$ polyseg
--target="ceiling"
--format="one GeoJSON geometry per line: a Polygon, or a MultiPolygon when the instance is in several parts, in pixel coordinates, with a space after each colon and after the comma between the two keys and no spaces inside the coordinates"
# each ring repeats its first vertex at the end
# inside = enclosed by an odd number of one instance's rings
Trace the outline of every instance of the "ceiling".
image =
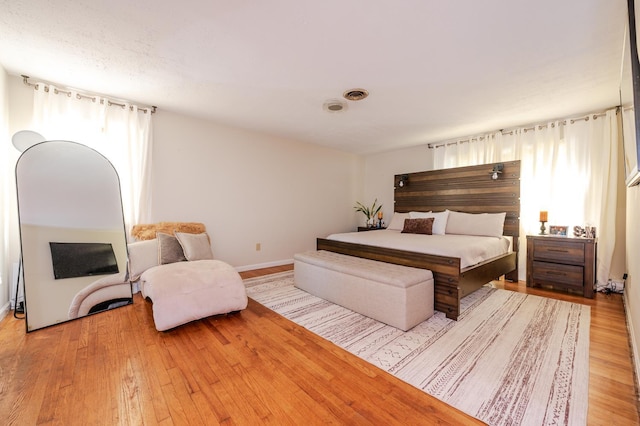
{"type": "Polygon", "coordinates": [[[72,0],[28,1],[0,0],[0,63],[7,72],[106,95],[285,138],[328,146],[358,154],[374,153],[596,111],[617,105],[626,7],[626,0],[464,0],[460,1],[410,0],[399,2],[375,0],[329,0],[312,2],[289,0],[254,1],[188,0],[180,2],[140,0],[72,0]],[[371,92],[368,98],[355,102],[342,99],[343,91],[361,87],[371,92]],[[344,101],[348,106],[341,112],[327,112],[322,105],[332,99],[344,101]]]}

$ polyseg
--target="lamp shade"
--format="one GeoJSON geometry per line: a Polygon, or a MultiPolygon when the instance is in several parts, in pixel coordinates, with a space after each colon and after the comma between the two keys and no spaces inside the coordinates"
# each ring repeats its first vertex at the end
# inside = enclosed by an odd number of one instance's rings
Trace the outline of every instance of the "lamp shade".
{"type": "Polygon", "coordinates": [[[38,133],[34,131],[28,130],[22,130],[15,133],[12,138],[12,143],[18,151],[23,152],[27,149],[36,144],[42,142],[46,140],[43,136],[38,133]]]}

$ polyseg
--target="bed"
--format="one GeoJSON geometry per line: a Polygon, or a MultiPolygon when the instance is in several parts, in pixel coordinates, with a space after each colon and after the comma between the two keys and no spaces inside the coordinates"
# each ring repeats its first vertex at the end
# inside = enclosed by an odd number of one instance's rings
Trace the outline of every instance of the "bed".
{"type": "Polygon", "coordinates": [[[507,280],[517,281],[517,254],[519,245],[520,187],[520,161],[402,174],[394,176],[394,212],[402,214],[413,212],[444,212],[448,210],[466,214],[504,214],[502,234],[510,240],[509,250],[495,256],[489,255],[478,261],[466,261],[454,252],[424,253],[410,246],[376,243],[381,239],[374,234],[389,232],[385,230],[366,231],[356,240],[334,235],[329,238],[318,238],[315,248],[353,256],[431,270],[434,276],[435,309],[445,313],[448,318],[457,319],[460,313],[460,299],[489,282],[504,275],[507,280]]]}

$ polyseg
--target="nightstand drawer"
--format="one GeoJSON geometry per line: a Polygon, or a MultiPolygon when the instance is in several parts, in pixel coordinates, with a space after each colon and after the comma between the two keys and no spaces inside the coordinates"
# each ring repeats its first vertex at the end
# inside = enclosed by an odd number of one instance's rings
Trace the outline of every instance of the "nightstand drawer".
{"type": "Polygon", "coordinates": [[[537,284],[560,284],[565,287],[579,289],[583,289],[584,269],[582,266],[567,265],[537,261],[533,261],[533,281],[537,284]]]}
{"type": "Polygon", "coordinates": [[[596,279],[597,249],[597,240],[593,238],[572,237],[568,236],[534,235],[527,235],[527,287],[550,287],[554,289],[560,289],[572,293],[580,293],[585,297],[592,298],[596,279]]]}
{"type": "Polygon", "coordinates": [[[575,264],[583,264],[585,260],[584,244],[580,242],[544,240],[536,240],[534,243],[534,247],[533,258],[536,260],[547,260],[553,262],[557,262],[575,264]]]}

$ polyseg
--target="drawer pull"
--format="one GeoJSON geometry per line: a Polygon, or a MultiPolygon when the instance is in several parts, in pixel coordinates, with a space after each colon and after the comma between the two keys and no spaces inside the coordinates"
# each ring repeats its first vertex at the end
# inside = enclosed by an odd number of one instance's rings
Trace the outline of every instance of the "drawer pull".
{"type": "Polygon", "coordinates": [[[548,251],[564,253],[568,253],[569,252],[568,250],[558,249],[549,248],[548,251]]]}
{"type": "Polygon", "coordinates": [[[566,276],[566,273],[560,272],[549,271],[548,270],[547,275],[566,276]]]}

